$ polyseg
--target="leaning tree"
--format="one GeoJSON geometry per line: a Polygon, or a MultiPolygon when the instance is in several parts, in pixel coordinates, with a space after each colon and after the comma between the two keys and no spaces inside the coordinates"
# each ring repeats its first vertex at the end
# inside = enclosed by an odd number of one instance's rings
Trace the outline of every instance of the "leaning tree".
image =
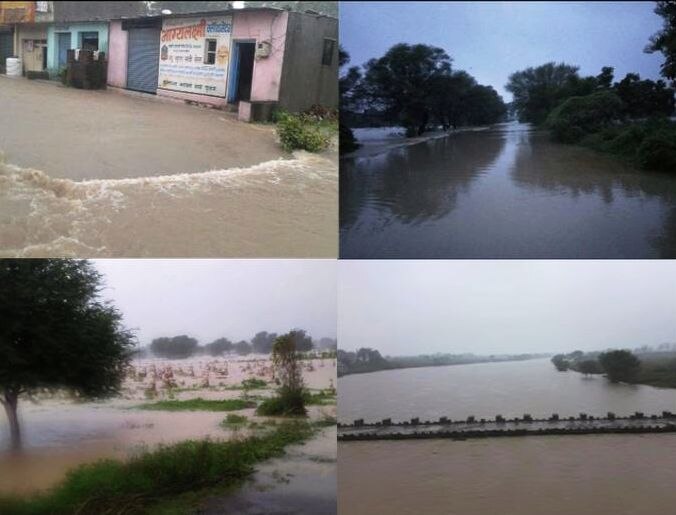
{"type": "Polygon", "coordinates": [[[80,260],[52,259],[2,259],[0,263],[0,401],[8,417],[12,446],[17,449],[22,443],[17,407],[20,397],[46,391],[67,390],[82,398],[99,398],[116,394],[119,390],[134,342],[134,335],[121,325],[121,315],[111,303],[102,301],[98,295],[103,287],[102,277],[89,262],[80,260]]]}

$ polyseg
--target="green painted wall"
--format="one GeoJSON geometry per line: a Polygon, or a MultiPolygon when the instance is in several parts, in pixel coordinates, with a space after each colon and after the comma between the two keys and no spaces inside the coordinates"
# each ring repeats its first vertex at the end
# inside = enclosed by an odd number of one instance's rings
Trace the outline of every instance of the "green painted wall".
{"type": "Polygon", "coordinates": [[[54,76],[58,75],[59,68],[58,63],[58,33],[70,33],[70,49],[80,48],[81,43],[81,34],[84,32],[98,32],[99,44],[99,50],[108,53],[108,23],[73,23],[69,24],[58,23],[49,26],[47,36],[47,67],[50,74],[54,76]]]}

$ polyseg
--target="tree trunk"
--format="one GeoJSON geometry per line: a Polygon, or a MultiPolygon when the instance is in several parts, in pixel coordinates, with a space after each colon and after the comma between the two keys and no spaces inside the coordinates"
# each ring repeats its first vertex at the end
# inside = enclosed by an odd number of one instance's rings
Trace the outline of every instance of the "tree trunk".
{"type": "Polygon", "coordinates": [[[10,431],[12,449],[19,449],[21,446],[21,437],[19,421],[17,412],[18,394],[14,392],[6,392],[4,394],[4,399],[0,399],[0,401],[3,405],[8,418],[10,431]]]}

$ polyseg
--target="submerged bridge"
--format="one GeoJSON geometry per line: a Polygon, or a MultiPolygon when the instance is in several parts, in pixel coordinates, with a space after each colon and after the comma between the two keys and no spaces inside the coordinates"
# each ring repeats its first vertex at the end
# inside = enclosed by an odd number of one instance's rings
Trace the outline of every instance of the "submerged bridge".
{"type": "Polygon", "coordinates": [[[576,417],[561,418],[557,413],[546,419],[538,419],[526,414],[521,418],[508,419],[498,415],[493,419],[476,419],[473,415],[463,420],[452,420],[444,416],[436,421],[421,421],[418,417],[402,422],[392,422],[390,418],[374,423],[365,423],[363,419],[356,420],[351,424],[338,424],[338,441],[426,439],[435,438],[449,438],[459,440],[474,438],[540,435],[567,435],[629,433],[676,433],[676,415],[669,411],[664,411],[659,415],[646,415],[640,411],[628,416],[617,416],[611,412],[602,417],[596,417],[581,413],[576,417]]]}

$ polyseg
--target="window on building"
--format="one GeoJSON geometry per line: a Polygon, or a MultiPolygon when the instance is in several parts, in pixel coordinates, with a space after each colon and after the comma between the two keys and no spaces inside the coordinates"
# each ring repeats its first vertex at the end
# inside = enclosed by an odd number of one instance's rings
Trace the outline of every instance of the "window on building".
{"type": "Polygon", "coordinates": [[[99,37],[98,32],[81,32],[81,43],[80,48],[85,50],[98,51],[99,47],[99,37]]]}
{"type": "Polygon", "coordinates": [[[333,57],[335,49],[336,40],[327,38],[324,39],[322,61],[322,65],[331,66],[333,62],[333,57]]]}
{"type": "Polygon", "coordinates": [[[204,64],[208,64],[211,65],[215,64],[216,60],[216,55],[217,39],[206,39],[204,60],[204,64]]]}

